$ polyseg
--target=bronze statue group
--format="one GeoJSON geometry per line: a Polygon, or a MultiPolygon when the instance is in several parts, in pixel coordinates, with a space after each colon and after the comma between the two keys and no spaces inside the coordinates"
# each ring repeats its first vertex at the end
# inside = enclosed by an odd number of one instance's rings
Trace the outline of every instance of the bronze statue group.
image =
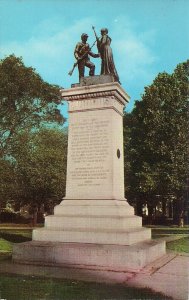
{"type": "Polygon", "coordinates": [[[76,66],[78,66],[79,76],[79,81],[84,75],[85,71],[85,67],[89,68],[89,76],[94,76],[95,74],[95,66],[90,60],[90,56],[94,58],[101,58],[101,75],[112,75],[115,81],[119,82],[119,77],[115,67],[112,50],[110,46],[111,42],[111,38],[108,35],[108,29],[106,28],[101,29],[101,36],[99,39],[95,31],[94,27],[92,27],[94,31],[96,39],[92,46],[90,46],[87,42],[88,36],[85,32],[81,36],[81,42],[77,43],[76,47],[75,48],[74,55],[76,59],[77,60],[72,69],[69,73],[69,75],[72,75],[73,71],[76,66]],[[91,50],[92,48],[95,44],[97,44],[98,54],[93,53],[91,50]]]}

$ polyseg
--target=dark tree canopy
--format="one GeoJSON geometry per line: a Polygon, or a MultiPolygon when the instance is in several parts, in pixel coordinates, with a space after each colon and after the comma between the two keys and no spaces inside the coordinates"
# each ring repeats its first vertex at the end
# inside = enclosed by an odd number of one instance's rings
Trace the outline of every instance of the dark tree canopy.
{"type": "Polygon", "coordinates": [[[126,160],[129,160],[129,169],[126,178],[126,189],[127,197],[132,201],[135,197],[135,201],[141,204],[146,203],[150,206],[154,206],[161,200],[162,204],[166,204],[167,198],[171,197],[177,200],[186,197],[188,168],[188,134],[189,130],[188,111],[188,89],[189,61],[188,61],[177,66],[172,75],[165,72],[158,75],[150,86],[146,87],[141,101],[137,101],[131,114],[127,114],[124,118],[125,132],[128,136],[125,133],[126,160]]]}

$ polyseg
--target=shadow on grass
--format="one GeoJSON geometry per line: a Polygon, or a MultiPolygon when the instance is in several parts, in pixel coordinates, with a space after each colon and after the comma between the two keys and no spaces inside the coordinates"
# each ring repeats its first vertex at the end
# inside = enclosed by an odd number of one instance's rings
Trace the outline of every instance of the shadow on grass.
{"type": "Polygon", "coordinates": [[[117,284],[113,285],[96,283],[66,280],[67,279],[54,279],[33,277],[19,276],[15,276],[0,275],[0,282],[1,298],[8,300],[26,300],[24,299],[31,300],[91,300],[123,300],[130,299],[128,300],[136,299],[167,300],[173,299],[162,295],[162,294],[153,292],[148,289],[141,289],[129,287],[125,285],[117,284]]]}
{"type": "Polygon", "coordinates": [[[152,230],[152,234],[163,234],[167,235],[172,234],[172,235],[177,234],[175,235],[182,234],[189,234],[189,229],[188,227],[184,228],[186,227],[181,228],[177,227],[179,228],[169,228],[171,227],[162,228],[158,227],[160,228],[155,228],[148,226],[145,227],[153,229],[152,230]]]}
{"type": "Polygon", "coordinates": [[[0,238],[2,238],[12,243],[19,243],[29,241],[31,241],[31,238],[23,235],[22,234],[18,234],[5,232],[0,232],[0,238]]]}

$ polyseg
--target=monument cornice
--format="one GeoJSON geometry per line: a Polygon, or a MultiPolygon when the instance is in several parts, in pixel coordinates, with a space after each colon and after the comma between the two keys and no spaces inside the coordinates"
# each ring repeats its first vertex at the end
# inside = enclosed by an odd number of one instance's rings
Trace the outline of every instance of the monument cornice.
{"type": "Polygon", "coordinates": [[[90,100],[90,99],[106,97],[113,97],[118,101],[124,105],[128,102],[129,102],[130,97],[128,95],[123,89],[118,82],[112,82],[110,83],[100,84],[96,85],[84,86],[80,86],[74,87],[70,89],[62,89],[61,92],[62,98],[68,101],[90,100]]]}
{"type": "Polygon", "coordinates": [[[82,109],[74,110],[70,110],[67,112],[72,113],[84,112],[89,111],[94,111],[99,110],[97,111],[103,110],[112,109],[118,113],[118,114],[122,116],[124,115],[123,112],[122,112],[114,107],[115,106],[111,106],[107,107],[96,108],[84,109],[86,110],[82,109]]]}

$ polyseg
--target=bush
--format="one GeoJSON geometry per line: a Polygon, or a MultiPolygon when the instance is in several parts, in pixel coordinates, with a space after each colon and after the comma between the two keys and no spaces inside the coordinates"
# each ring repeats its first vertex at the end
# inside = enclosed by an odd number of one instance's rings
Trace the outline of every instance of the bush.
{"type": "Polygon", "coordinates": [[[16,214],[17,213],[13,212],[7,210],[5,210],[1,212],[0,215],[0,222],[5,223],[15,223],[16,219],[16,214]]]}
{"type": "Polygon", "coordinates": [[[24,224],[28,224],[30,221],[31,220],[24,217],[19,213],[14,212],[7,210],[3,210],[2,212],[1,210],[0,217],[0,222],[3,223],[11,223],[24,224]]]}
{"type": "Polygon", "coordinates": [[[171,226],[173,222],[173,220],[169,218],[168,218],[165,216],[159,216],[153,217],[147,216],[143,216],[142,223],[144,225],[158,225],[171,226]]]}

